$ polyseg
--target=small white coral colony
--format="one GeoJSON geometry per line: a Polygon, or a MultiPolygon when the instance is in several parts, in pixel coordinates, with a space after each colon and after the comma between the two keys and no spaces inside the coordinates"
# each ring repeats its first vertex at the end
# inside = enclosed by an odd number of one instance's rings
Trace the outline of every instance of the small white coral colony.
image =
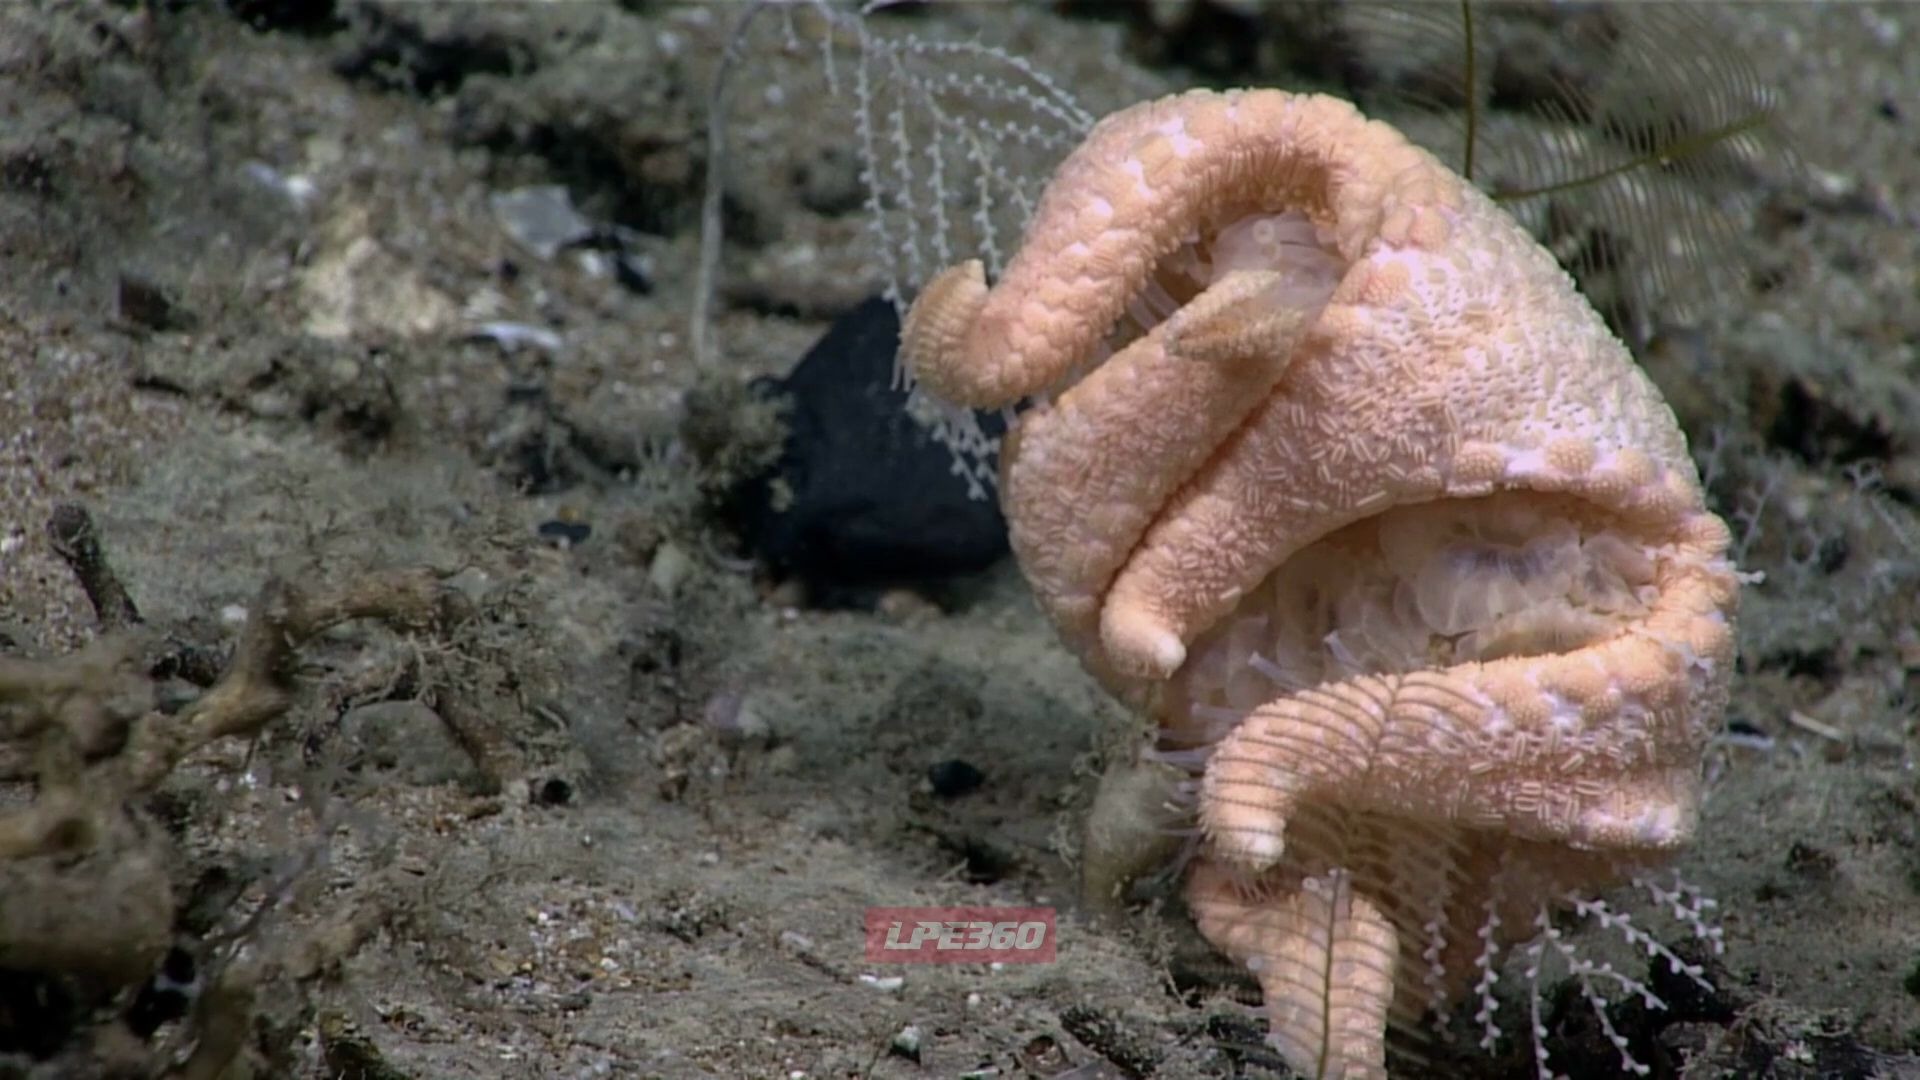
{"type": "MultiPolygon", "coordinates": [[[[1534,978],[1547,946],[1568,957],[1591,1001],[1596,982],[1633,980],[1574,958],[1548,920],[1552,908],[1655,866],[1688,841],[1696,824],[1702,751],[1726,703],[1739,579],[1669,408],[1551,257],[1487,198],[1398,133],[1332,98],[1261,91],[1187,93],[1114,113],[1059,167],[1006,274],[990,287],[977,261],[948,269],[925,288],[903,326],[903,357],[934,394],[979,408],[1030,400],[1003,450],[1002,494],[1016,553],[1042,605],[1089,670],[1156,719],[1156,752],[1194,771],[1204,840],[1186,872],[1185,893],[1203,936],[1257,974],[1276,1048],[1307,1076],[1384,1076],[1387,1034],[1477,994],[1488,1029],[1499,950],[1522,943],[1534,978]]],[[[1635,944],[1698,974],[1610,908],[1581,901],[1635,944]]],[[[1650,885],[1703,934],[1699,901],[1650,885]]]]}

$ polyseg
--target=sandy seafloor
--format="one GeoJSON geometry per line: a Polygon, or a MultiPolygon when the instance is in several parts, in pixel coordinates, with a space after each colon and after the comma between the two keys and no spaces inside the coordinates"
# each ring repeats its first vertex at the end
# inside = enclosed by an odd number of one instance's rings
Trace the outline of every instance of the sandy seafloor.
{"type": "MultiPolygon", "coordinates": [[[[56,655],[93,635],[93,613],[43,532],[54,503],[81,501],[150,626],[223,647],[269,573],[310,581],[408,563],[457,571],[490,620],[484,650],[458,657],[368,630],[334,632],[303,652],[301,702],[254,746],[219,745],[188,760],[162,788],[183,950],[250,909],[297,855],[308,869],[253,934],[290,936],[339,907],[377,863],[406,865],[414,883],[357,949],[265,987],[237,1075],[408,1077],[851,1077],[1276,1075],[1245,1004],[1193,972],[1179,929],[1153,910],[1102,923],[1079,905],[1071,856],[1095,758],[1128,723],[1054,643],[1010,564],[963,584],[945,610],[901,594],[874,611],[812,611],[750,564],[690,497],[681,415],[696,378],[731,384],[789,368],[832,318],[874,290],[845,108],[771,23],[749,40],[735,110],[717,371],[696,372],[686,349],[711,63],[736,8],[637,3],[348,3],[310,24],[297,3],[9,3],[0,7],[0,648],[24,656],[56,655]],[[1053,965],[874,969],[859,957],[864,906],[921,903],[1058,904],[1061,942],[1053,965]],[[432,716],[391,704],[356,717],[338,688],[382,664],[411,664],[441,680],[487,680],[489,719],[514,745],[509,782],[488,793],[432,716]],[[504,232],[489,195],[559,182],[588,219],[623,224],[644,289],[621,283],[604,253],[532,253],[504,232]],[[981,790],[949,801],[926,791],[927,766],[955,757],[985,769],[981,790]],[[548,328],[560,347],[508,350],[474,331],[493,320],[548,328]],[[587,540],[562,550],[536,534],[551,520],[589,524],[587,540]],[[123,281],[149,283],[171,306],[142,305],[123,281]],[[918,1061],[890,1047],[904,1028],[916,1029],[918,1061]]],[[[1920,604],[1920,8],[1759,4],[1716,11],[1722,34],[1773,87],[1803,172],[1756,164],[1737,288],[1647,352],[1763,585],[1748,592],[1732,715],[1742,735],[1713,751],[1704,825],[1682,871],[1723,905],[1722,1014],[1659,1027],[1658,1076],[1920,1075],[1920,780],[1914,771],[1920,604]]],[[[1031,58],[1096,112],[1195,82],[1301,82],[1285,44],[1299,8],[1208,28],[1219,10],[1169,3],[1156,33],[1035,5],[922,12],[885,23],[931,36],[982,33],[1031,58]]],[[[33,1011],[35,979],[9,971],[0,1040],[17,1049],[29,1024],[49,1057],[0,1056],[0,1075],[86,1075],[102,1061],[151,1062],[194,1032],[176,1019],[143,1043],[117,1030],[123,997],[97,1011],[33,1011]]],[[[1565,1069],[1610,1076],[1611,1058],[1569,1049],[1565,1069]]],[[[1523,1051],[1486,1063],[1486,1075],[1530,1075],[1523,1051]]],[[[6,806],[31,798],[15,758],[6,806]]]]}

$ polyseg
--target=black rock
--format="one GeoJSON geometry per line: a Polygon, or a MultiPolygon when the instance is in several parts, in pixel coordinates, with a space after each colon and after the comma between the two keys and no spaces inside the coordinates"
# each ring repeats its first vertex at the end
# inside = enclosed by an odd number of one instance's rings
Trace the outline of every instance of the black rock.
{"type": "Polygon", "coordinates": [[[573,522],[557,519],[542,522],[537,528],[537,533],[543,540],[560,547],[573,547],[585,542],[591,536],[591,524],[583,522],[573,522]]]}
{"type": "MultiPolygon", "coordinates": [[[[1006,525],[995,500],[970,498],[965,481],[953,474],[951,453],[905,412],[907,393],[892,384],[900,322],[890,302],[875,296],[839,318],[785,379],[764,381],[761,391],[787,399],[787,439],[774,469],[742,485],[731,500],[730,515],[750,550],[782,576],[800,578],[822,601],[851,588],[932,582],[985,569],[1007,553],[1006,525]]],[[[996,414],[982,421],[996,435],[1004,426],[996,414]]]]}
{"type": "Polygon", "coordinates": [[[160,1025],[187,1015],[199,988],[194,959],[191,953],[175,945],[169,951],[161,968],[142,988],[123,1016],[129,1028],[142,1039],[150,1038],[160,1025]]]}
{"type": "Polygon", "coordinates": [[[573,786],[564,779],[556,777],[551,777],[533,784],[530,790],[531,800],[535,806],[556,807],[569,805],[573,797],[573,786]]]}
{"type": "Polygon", "coordinates": [[[345,20],[338,14],[336,0],[227,0],[227,7],[233,14],[255,30],[263,32],[279,30],[312,35],[325,35],[345,27],[345,20]]]}
{"type": "Polygon", "coordinates": [[[985,782],[985,775],[980,769],[968,762],[958,759],[951,759],[929,766],[928,777],[935,794],[944,798],[952,798],[967,794],[979,788],[985,782]]]}
{"type": "Polygon", "coordinates": [[[148,329],[159,331],[192,329],[194,321],[192,317],[178,307],[161,286],[138,274],[123,272],[118,279],[118,310],[121,318],[148,329]]]}

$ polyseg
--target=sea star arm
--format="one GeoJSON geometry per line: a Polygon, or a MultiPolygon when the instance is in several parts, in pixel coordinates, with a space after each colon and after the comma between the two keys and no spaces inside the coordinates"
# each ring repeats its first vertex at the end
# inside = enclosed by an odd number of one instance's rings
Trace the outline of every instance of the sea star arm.
{"type": "MultiPolygon", "coordinates": [[[[1056,171],[1004,276],[990,287],[977,260],[949,268],[927,284],[903,323],[901,355],[920,380],[942,398],[973,407],[998,407],[1048,389],[1087,362],[1156,270],[1157,261],[1189,241],[1194,225],[1210,214],[1234,215],[1294,207],[1333,227],[1335,247],[1350,258],[1393,199],[1403,194],[1400,175],[1422,156],[1389,128],[1368,122],[1348,103],[1328,97],[1257,91],[1217,94],[1200,90],[1123,110],[1104,119],[1056,171]]],[[[1409,211],[1403,224],[1416,230],[1434,227],[1409,211]]]]}
{"type": "Polygon", "coordinates": [[[1065,635],[1089,643],[1094,636],[1103,592],[1168,497],[1263,400],[1288,366],[1324,295],[1293,303],[1275,303],[1298,292],[1281,273],[1238,270],[1223,277],[1166,321],[1119,351],[1050,404],[1037,406],[1024,415],[1007,453],[1003,493],[1009,504],[1025,508],[1011,519],[1012,540],[1035,591],[1065,635]],[[1178,415],[1180,424],[1141,423],[1140,416],[1178,415]]]}
{"type": "Polygon", "coordinates": [[[1213,860],[1201,859],[1189,874],[1185,894],[1201,934],[1226,954],[1248,965],[1262,987],[1263,1007],[1270,1020],[1269,1039],[1291,1067],[1305,1075],[1343,1080],[1385,1080],[1386,1072],[1386,1035],[1400,949],[1395,926],[1378,906],[1354,890],[1349,874],[1338,870],[1300,881],[1295,889],[1277,894],[1247,884],[1213,860]]]}
{"type": "Polygon", "coordinates": [[[1287,824],[1307,799],[1463,825],[1582,848],[1648,852],[1671,851],[1690,840],[1697,818],[1697,755],[1710,733],[1703,718],[1717,715],[1734,643],[1719,606],[1732,581],[1715,567],[1675,563],[1658,607],[1639,630],[1562,656],[1517,658],[1399,675],[1362,675],[1279,698],[1257,709],[1222,740],[1210,759],[1202,787],[1201,822],[1216,852],[1255,871],[1275,864],[1285,851],[1287,824]]]}

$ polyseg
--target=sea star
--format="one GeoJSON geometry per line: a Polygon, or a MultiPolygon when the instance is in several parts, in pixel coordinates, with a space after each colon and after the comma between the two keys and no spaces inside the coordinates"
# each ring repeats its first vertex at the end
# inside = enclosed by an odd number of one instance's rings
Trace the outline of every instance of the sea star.
{"type": "Polygon", "coordinates": [[[1739,579],[1670,409],[1551,257],[1484,195],[1395,131],[1331,97],[1253,90],[1189,93],[1128,108],[1103,120],[1057,170],[1006,273],[989,288],[978,261],[950,268],[927,285],[903,325],[902,357],[935,395],[982,408],[1033,398],[1002,451],[1002,496],[1020,564],[1064,640],[1112,690],[1152,711],[1162,755],[1197,771],[1204,846],[1188,873],[1187,896],[1204,935],[1260,974],[1275,1042],[1295,1070],[1318,1077],[1383,1075],[1386,1024],[1448,1001],[1491,964],[1491,947],[1532,929],[1533,912],[1565,892],[1600,887],[1683,846],[1696,825],[1700,754],[1726,703],[1739,579]]]}

